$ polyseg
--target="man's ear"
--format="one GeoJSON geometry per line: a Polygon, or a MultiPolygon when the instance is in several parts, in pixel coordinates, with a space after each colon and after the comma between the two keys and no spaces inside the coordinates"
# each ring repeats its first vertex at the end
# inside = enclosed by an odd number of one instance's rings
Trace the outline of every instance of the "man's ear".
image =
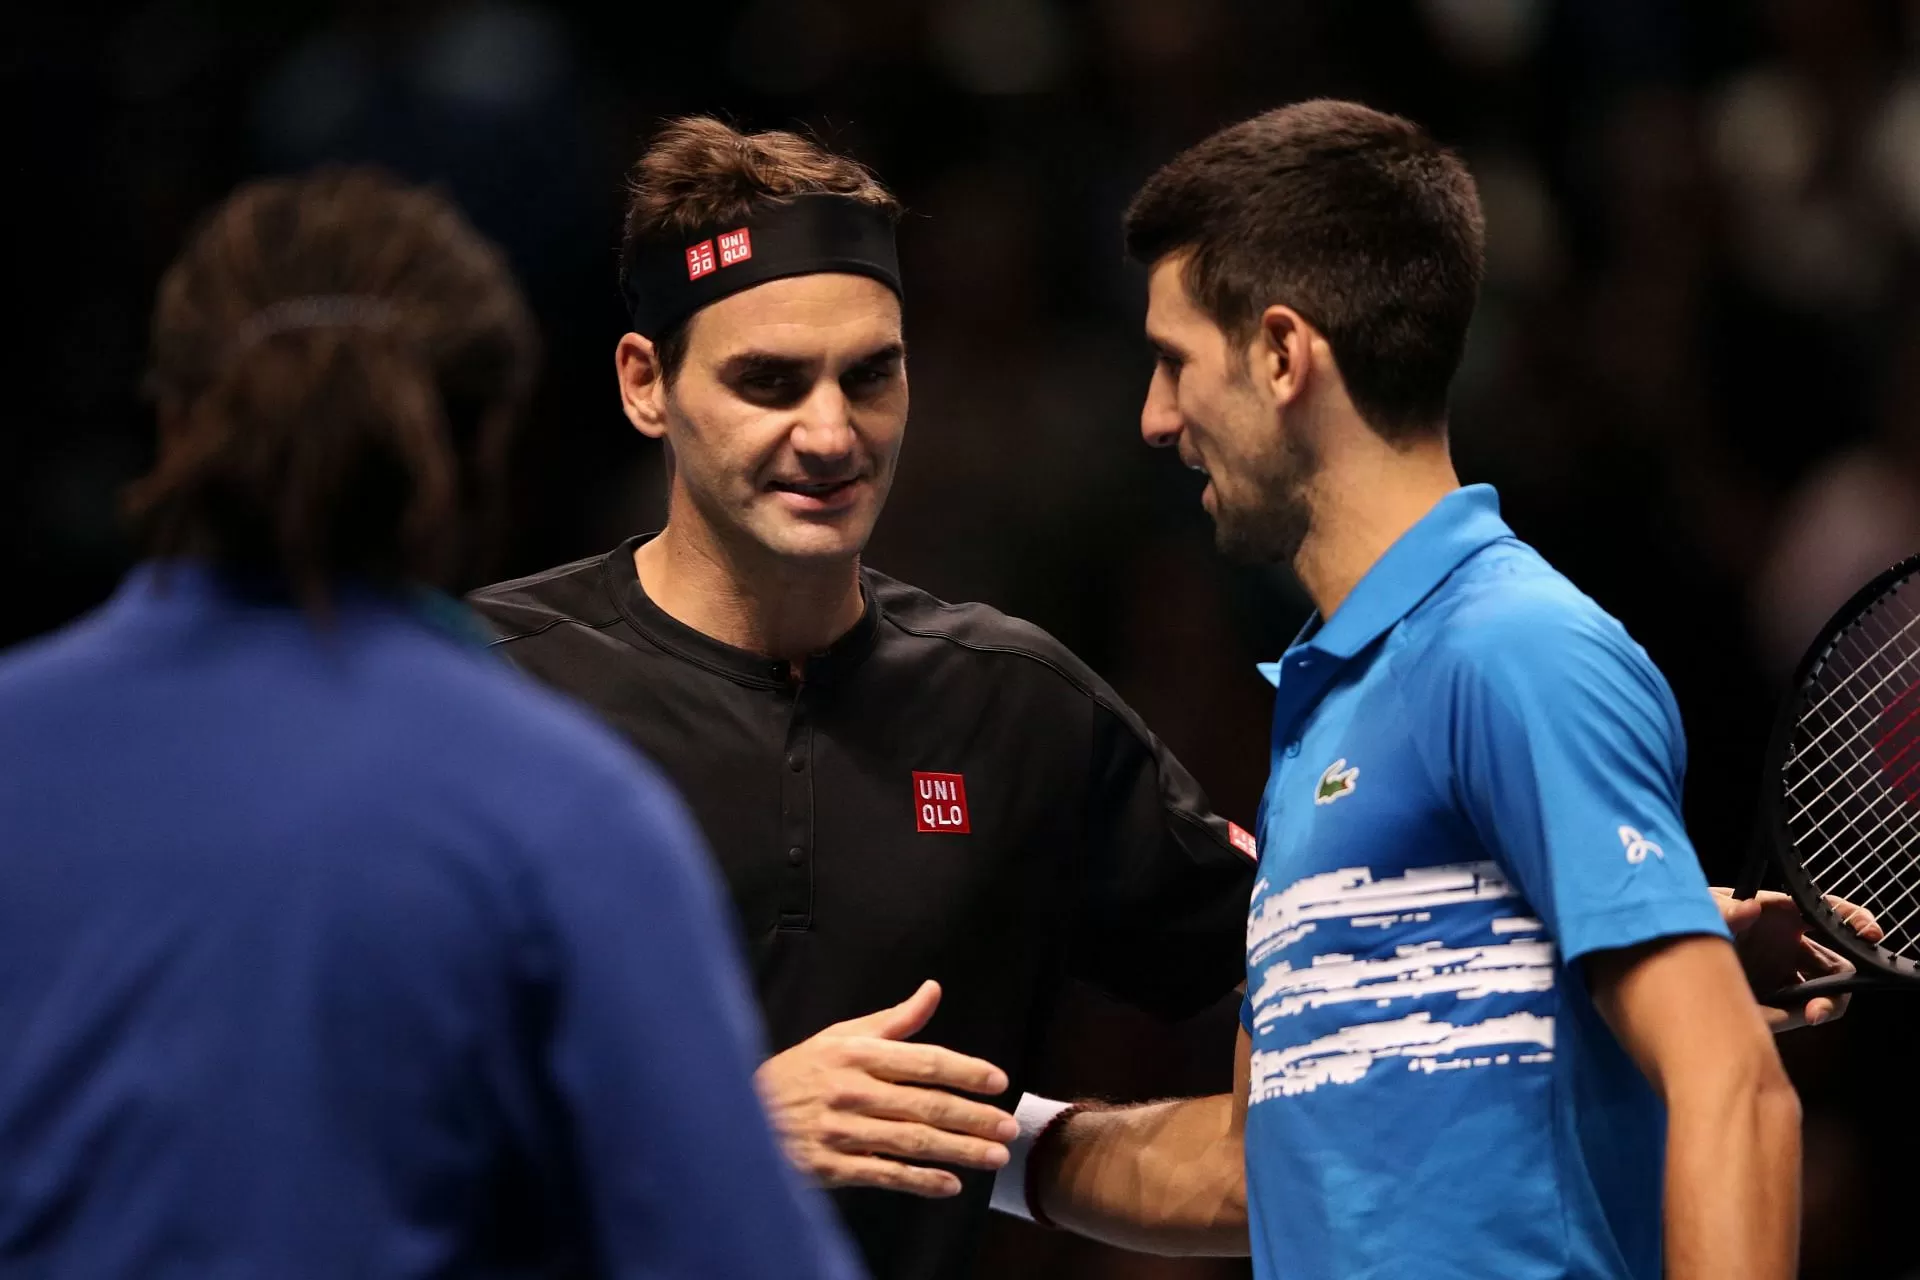
{"type": "Polygon", "coordinates": [[[616,347],[616,372],[624,412],[634,427],[644,435],[656,439],[664,437],[667,423],[665,378],[655,345],[650,339],[630,331],[622,337],[616,347]]]}
{"type": "Polygon", "coordinates": [[[1313,331],[1298,312],[1288,306],[1272,305],[1263,312],[1248,351],[1249,368],[1255,381],[1265,386],[1277,405],[1287,406],[1305,393],[1313,373],[1311,354],[1313,331]]]}

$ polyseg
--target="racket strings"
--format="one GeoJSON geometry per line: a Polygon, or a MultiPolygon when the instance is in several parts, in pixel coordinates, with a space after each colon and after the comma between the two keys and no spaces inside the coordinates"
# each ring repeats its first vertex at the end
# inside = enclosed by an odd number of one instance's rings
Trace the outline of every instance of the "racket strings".
{"type": "MultiPolygon", "coordinates": [[[[1873,753],[1863,749],[1878,720],[1905,698],[1914,686],[1904,682],[1896,692],[1889,688],[1913,664],[1914,651],[1890,654],[1891,644],[1906,637],[1920,620],[1919,614],[1892,637],[1882,640],[1864,657],[1859,652],[1861,639],[1873,637],[1875,619],[1871,615],[1835,642],[1822,676],[1829,676],[1837,669],[1846,673],[1832,682],[1835,686],[1803,711],[1784,790],[1791,797],[1811,783],[1825,783],[1786,818],[1790,826],[1798,828],[1804,820],[1810,833],[1829,841],[1829,852],[1846,847],[1840,838],[1850,832],[1855,838],[1874,834],[1860,831],[1859,822],[1872,814],[1874,806],[1861,803],[1882,780],[1873,753]],[[1834,705],[1849,685],[1876,674],[1878,678],[1844,707],[1834,705]],[[1840,828],[1829,833],[1828,826],[1838,820],[1840,828]]],[[[1880,814],[1882,825],[1901,814],[1889,809],[1880,814]]]]}
{"type": "MultiPolygon", "coordinates": [[[[1906,856],[1915,839],[1915,814],[1911,806],[1912,794],[1886,784],[1899,778],[1891,770],[1907,768],[1897,757],[1908,753],[1911,741],[1885,751],[1886,735],[1868,739],[1870,729],[1855,712],[1856,735],[1843,750],[1832,752],[1831,768],[1818,770],[1857,779],[1844,793],[1836,795],[1831,785],[1822,788],[1828,801],[1824,812],[1803,814],[1794,838],[1803,851],[1803,862],[1829,893],[1873,898],[1882,913],[1905,905],[1892,886],[1904,885],[1910,859],[1906,856]]],[[[1881,719],[1898,708],[1897,702],[1881,710],[1881,719]]]]}
{"type": "MultiPolygon", "coordinates": [[[[1912,790],[1901,785],[1913,767],[1906,757],[1913,755],[1912,712],[1879,665],[1868,665],[1875,692],[1856,699],[1844,712],[1830,702],[1815,719],[1815,734],[1833,745],[1823,756],[1807,752],[1801,764],[1820,784],[1824,806],[1800,814],[1794,834],[1811,876],[1822,891],[1858,899],[1890,927],[1892,950],[1911,942],[1920,900],[1909,890],[1916,837],[1912,790]],[[1845,736],[1832,732],[1839,724],[1847,727],[1845,736]],[[1884,729],[1890,717],[1895,728],[1884,729]]],[[[1838,650],[1840,660],[1862,658],[1857,641],[1838,650]]],[[[1881,659],[1893,658],[1884,642],[1876,647],[1881,659]]]]}
{"type": "Polygon", "coordinates": [[[1786,832],[1810,880],[1821,894],[1844,897],[1872,912],[1887,931],[1881,945],[1890,952],[1920,959],[1920,578],[1902,579],[1835,638],[1806,689],[1781,781],[1786,832]]]}
{"type": "MultiPolygon", "coordinates": [[[[1888,655],[1894,645],[1911,641],[1914,626],[1920,623],[1919,612],[1891,635],[1884,638],[1866,655],[1848,655],[1847,674],[1802,713],[1800,725],[1805,730],[1818,716],[1826,721],[1808,741],[1796,744],[1796,753],[1811,753],[1836,731],[1859,732],[1853,721],[1854,713],[1863,710],[1892,683],[1909,673],[1914,655],[1912,649],[1888,655]],[[1866,691],[1847,691],[1856,676],[1880,675],[1866,691]],[[1831,705],[1844,694],[1855,699],[1846,709],[1836,712],[1831,705]],[[1876,667],[1884,664],[1885,670],[1876,673],[1876,667]]],[[[1855,648],[1872,629],[1874,614],[1867,614],[1837,639],[1821,674],[1831,670],[1835,655],[1852,641],[1855,648]]],[[[1813,777],[1809,774],[1790,784],[1785,793],[1790,796],[1813,777]]],[[[1911,687],[1903,682],[1895,698],[1911,687]]],[[[1804,806],[1794,817],[1807,811],[1804,806]]]]}
{"type": "MultiPolygon", "coordinates": [[[[1895,847],[1913,834],[1914,815],[1909,807],[1884,802],[1890,799],[1912,799],[1912,795],[1886,789],[1887,773],[1871,752],[1861,751],[1858,739],[1834,753],[1836,781],[1823,788],[1819,796],[1790,818],[1790,825],[1797,826],[1803,819],[1807,825],[1799,837],[1805,860],[1823,870],[1851,853],[1853,860],[1847,887],[1871,870],[1878,869],[1895,847]],[[1853,786],[1842,795],[1833,795],[1840,778],[1850,778],[1853,786]],[[1812,813],[1817,806],[1825,812],[1812,813]]],[[[1837,891],[1844,882],[1836,881],[1834,887],[1837,891]]]]}

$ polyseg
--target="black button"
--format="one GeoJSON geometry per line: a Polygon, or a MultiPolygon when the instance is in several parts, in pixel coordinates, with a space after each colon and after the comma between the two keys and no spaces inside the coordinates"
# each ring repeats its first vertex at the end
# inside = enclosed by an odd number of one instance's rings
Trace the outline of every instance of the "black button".
{"type": "Polygon", "coordinates": [[[796,753],[788,757],[788,765],[791,771],[798,773],[804,770],[805,764],[804,758],[800,754],[796,753]]]}
{"type": "Polygon", "coordinates": [[[787,859],[790,865],[797,867],[801,865],[805,857],[805,851],[799,847],[791,847],[787,853],[787,859]]]}

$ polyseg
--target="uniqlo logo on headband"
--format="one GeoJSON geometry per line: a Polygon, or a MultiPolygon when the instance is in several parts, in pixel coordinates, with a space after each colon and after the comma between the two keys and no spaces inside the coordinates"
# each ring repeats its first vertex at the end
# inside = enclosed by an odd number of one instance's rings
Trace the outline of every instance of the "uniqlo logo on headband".
{"type": "Polygon", "coordinates": [[[686,253],[689,280],[694,280],[717,270],[713,241],[709,239],[689,248],[686,253]]]}
{"type": "Polygon", "coordinates": [[[749,228],[743,228],[718,236],[719,258],[719,265],[724,268],[749,259],[753,256],[749,228]]]}
{"type": "Polygon", "coordinates": [[[965,834],[971,831],[963,775],[954,773],[917,772],[913,774],[914,796],[917,830],[922,833],[944,833],[965,834]]]}

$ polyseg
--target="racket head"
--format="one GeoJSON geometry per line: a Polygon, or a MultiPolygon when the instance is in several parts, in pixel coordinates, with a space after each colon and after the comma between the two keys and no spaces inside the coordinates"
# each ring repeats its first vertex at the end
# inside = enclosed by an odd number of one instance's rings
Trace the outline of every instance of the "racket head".
{"type": "Polygon", "coordinates": [[[1814,935],[1854,964],[1863,980],[1920,985],[1920,554],[1897,563],[1861,588],[1833,615],[1802,660],[1775,722],[1767,753],[1761,807],[1763,839],[1814,935]],[[1868,942],[1846,925],[1826,901],[1830,894],[1867,908],[1886,931],[1880,942],[1868,942]]]}

